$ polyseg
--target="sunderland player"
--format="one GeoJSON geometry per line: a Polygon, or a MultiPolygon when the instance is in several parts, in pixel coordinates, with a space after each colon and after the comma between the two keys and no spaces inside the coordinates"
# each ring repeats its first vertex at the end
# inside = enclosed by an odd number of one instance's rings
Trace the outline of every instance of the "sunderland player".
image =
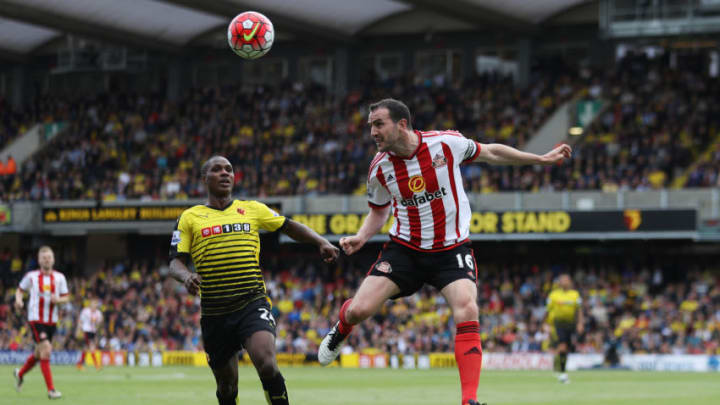
{"type": "Polygon", "coordinates": [[[553,164],[570,157],[571,150],[568,145],[563,145],[542,156],[524,152],[499,144],[481,144],[468,139],[457,131],[418,131],[412,129],[409,108],[399,100],[386,99],[371,105],[368,121],[378,152],[370,166],[367,182],[368,201],[371,209],[357,235],[341,238],[340,244],[347,255],[355,253],[382,228],[392,211],[394,223],[390,230],[390,238],[353,298],[345,302],[340,309],[339,320],[323,340],[319,348],[318,357],[321,364],[327,365],[337,357],[342,343],[355,325],[376,313],[387,299],[411,295],[427,283],[438,289],[451,307],[456,328],[455,356],[459,370],[463,405],[476,405],[482,355],[479,330],[476,277],[477,271],[473,252],[468,241],[471,211],[461,178],[460,163],[485,162],[493,164],[553,164]]]}
{"type": "Polygon", "coordinates": [[[269,405],[285,405],[289,403],[285,382],[278,368],[275,356],[275,323],[259,265],[260,240],[258,230],[281,231],[295,240],[315,244],[326,262],[335,261],[340,250],[306,226],[281,216],[260,202],[233,200],[231,194],[233,183],[233,167],[225,157],[215,156],[204,163],[200,171],[208,192],[208,204],[194,206],[184,211],[179,218],[171,242],[171,274],[186,287],[191,294],[201,294],[201,330],[208,361],[215,377],[217,386],[216,395],[220,405],[235,405],[238,391],[238,352],[244,347],[252,361],[260,378],[269,405]],[[191,260],[197,272],[188,270],[191,260]]]}
{"type": "Polygon", "coordinates": [[[554,289],[549,295],[547,299],[547,304],[546,317],[547,323],[553,326],[553,334],[552,339],[555,347],[554,370],[559,373],[558,380],[563,383],[569,383],[569,379],[566,373],[566,365],[568,354],[571,350],[572,346],[572,338],[576,330],[579,334],[583,333],[584,327],[584,320],[581,308],[582,300],[578,291],[573,288],[572,281],[568,274],[562,274],[558,279],[558,288],[554,289]]]}
{"type": "Polygon", "coordinates": [[[37,361],[39,361],[50,399],[61,398],[61,393],[55,389],[50,368],[51,342],[58,320],[58,305],[69,302],[69,293],[66,279],[63,274],[53,269],[54,261],[54,252],[49,246],[42,246],[38,252],[38,261],[41,269],[28,272],[21,281],[15,295],[15,307],[18,311],[22,309],[24,292],[28,292],[30,296],[28,307],[28,320],[36,345],[33,353],[29,356],[21,369],[14,369],[14,375],[16,382],[16,390],[20,391],[23,383],[25,374],[33,368],[37,361]]]}
{"type": "Polygon", "coordinates": [[[98,299],[91,299],[90,302],[89,307],[85,307],[81,312],[78,319],[78,331],[82,331],[84,342],[84,347],[79,360],[76,366],[81,371],[85,362],[86,354],[88,351],[90,354],[94,365],[97,370],[101,370],[101,365],[98,359],[96,351],[97,346],[96,343],[97,330],[103,320],[103,314],[98,308],[98,299]]]}

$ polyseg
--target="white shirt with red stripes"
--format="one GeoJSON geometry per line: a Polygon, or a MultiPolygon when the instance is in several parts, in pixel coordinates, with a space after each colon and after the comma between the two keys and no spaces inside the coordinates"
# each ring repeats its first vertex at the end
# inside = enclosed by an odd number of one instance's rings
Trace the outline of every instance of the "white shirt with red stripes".
{"type": "Polygon", "coordinates": [[[58,322],[58,311],[57,306],[51,302],[51,295],[62,297],[69,294],[66,278],[63,274],[55,270],[51,270],[49,274],[44,274],[39,270],[29,272],[24,276],[19,285],[21,290],[29,292],[30,298],[28,304],[28,321],[51,325],[58,322]]]}
{"type": "Polygon", "coordinates": [[[471,212],[468,198],[464,190],[460,169],[461,164],[473,161],[480,153],[481,147],[479,143],[466,138],[458,131],[415,131],[419,138],[419,145],[410,157],[400,157],[389,152],[377,154],[371,163],[367,181],[368,199],[370,207],[382,207],[392,203],[394,222],[390,229],[390,238],[397,242],[417,250],[432,251],[448,250],[468,240],[471,212]]]}
{"type": "Polygon", "coordinates": [[[81,311],[80,318],[80,325],[83,332],[95,333],[100,322],[102,322],[103,317],[102,312],[98,309],[91,309],[90,307],[86,307],[81,311]]]}

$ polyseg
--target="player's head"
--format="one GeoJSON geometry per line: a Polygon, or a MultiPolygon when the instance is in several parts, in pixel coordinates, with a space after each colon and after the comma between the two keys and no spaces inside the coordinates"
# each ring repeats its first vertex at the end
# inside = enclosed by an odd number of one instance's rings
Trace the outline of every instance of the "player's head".
{"type": "Polygon", "coordinates": [[[53,249],[48,246],[44,245],[39,248],[38,253],[38,262],[41,269],[47,271],[51,270],[53,267],[55,262],[53,249]]]}
{"type": "Polygon", "coordinates": [[[89,305],[92,310],[97,309],[99,306],[99,302],[98,298],[94,298],[94,297],[89,300],[89,305]]]}
{"type": "Polygon", "coordinates": [[[229,160],[222,156],[217,156],[217,155],[208,159],[201,167],[201,176],[206,185],[209,194],[216,196],[229,196],[232,192],[234,177],[233,168],[229,160]]]}
{"type": "Polygon", "coordinates": [[[558,278],[558,284],[562,289],[567,290],[572,288],[572,281],[569,275],[567,274],[561,274],[558,278]]]}
{"type": "Polygon", "coordinates": [[[393,99],[384,99],[370,105],[368,123],[371,128],[371,135],[375,141],[379,151],[384,152],[391,150],[396,144],[400,138],[401,132],[405,130],[412,130],[411,119],[409,108],[403,102],[393,99]]]}

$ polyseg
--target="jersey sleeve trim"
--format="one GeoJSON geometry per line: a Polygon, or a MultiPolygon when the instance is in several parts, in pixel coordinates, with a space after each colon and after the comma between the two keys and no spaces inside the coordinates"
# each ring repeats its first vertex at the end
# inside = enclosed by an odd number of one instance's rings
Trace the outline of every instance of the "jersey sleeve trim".
{"type": "Polygon", "coordinates": [[[474,154],[468,158],[462,161],[464,162],[461,163],[468,163],[472,162],[478,157],[480,153],[482,148],[480,143],[475,141],[474,142],[476,146],[476,150],[474,154]]]}
{"type": "Polygon", "coordinates": [[[368,204],[370,208],[374,209],[378,209],[386,207],[389,205],[390,205],[390,201],[384,204],[376,204],[369,201],[368,200],[368,204]]]}
{"type": "Polygon", "coordinates": [[[283,223],[276,229],[273,231],[270,232],[276,232],[281,231],[281,233],[286,226],[287,226],[289,218],[285,217],[284,218],[283,223]]]}
{"type": "Polygon", "coordinates": [[[178,251],[171,253],[169,256],[170,261],[171,261],[176,258],[180,259],[181,258],[185,258],[189,261],[191,258],[191,257],[190,253],[186,252],[176,252],[178,251]]]}

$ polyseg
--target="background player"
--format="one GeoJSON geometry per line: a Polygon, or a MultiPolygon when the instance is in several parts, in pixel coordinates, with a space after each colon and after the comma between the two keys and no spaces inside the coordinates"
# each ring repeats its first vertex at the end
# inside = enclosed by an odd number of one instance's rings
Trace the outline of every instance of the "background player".
{"type": "Polygon", "coordinates": [[[546,315],[547,323],[553,326],[554,331],[552,340],[555,344],[556,351],[554,361],[554,367],[555,371],[559,372],[558,380],[564,383],[568,383],[569,379],[566,373],[566,366],[568,354],[573,346],[572,338],[575,331],[582,335],[584,328],[584,318],[581,310],[582,300],[578,291],[574,289],[570,276],[566,274],[559,275],[557,284],[559,288],[554,289],[549,295],[547,299],[547,308],[546,315]]]}
{"type": "Polygon", "coordinates": [[[101,365],[98,359],[96,351],[96,344],[97,330],[103,320],[103,314],[98,308],[99,304],[97,299],[94,298],[89,300],[89,306],[84,308],[81,312],[78,319],[78,332],[82,332],[84,345],[80,358],[76,365],[79,370],[83,369],[87,351],[90,353],[94,365],[97,370],[101,370],[101,365]]]}
{"type": "Polygon", "coordinates": [[[455,352],[462,388],[462,404],[477,404],[477,390],[481,367],[482,351],[479,332],[476,277],[477,271],[473,250],[468,246],[470,207],[464,190],[459,165],[475,161],[496,164],[554,164],[570,157],[571,148],[564,144],[541,156],[524,152],[501,144],[481,144],[468,139],[455,131],[416,131],[412,129],[410,111],[404,103],[393,99],[386,99],[371,105],[368,122],[379,152],[371,163],[367,183],[368,200],[371,210],[357,234],[340,240],[341,246],[347,255],[355,253],[384,226],[391,209],[396,220],[390,231],[391,241],[385,246],[353,298],[342,304],[337,323],[323,340],[318,353],[320,364],[327,365],[337,357],[341,344],[356,324],[376,313],[387,299],[411,295],[427,283],[438,289],[451,307],[456,328],[455,352]]]}
{"type": "Polygon", "coordinates": [[[235,405],[238,391],[238,352],[245,347],[260,378],[269,405],[289,405],[287,390],[275,358],[275,323],[259,265],[260,240],[258,230],[281,231],[295,240],[315,244],[326,262],[335,261],[340,250],[306,226],[281,216],[260,202],[233,200],[231,196],[233,185],[233,167],[225,157],[214,156],[202,165],[201,175],[208,192],[208,205],[197,205],[186,210],[181,214],[171,240],[171,275],[177,280],[183,282],[189,293],[201,295],[201,330],[208,361],[216,380],[217,388],[216,394],[220,405],[235,405]],[[197,272],[192,272],[188,269],[191,259],[197,272]]]}
{"type": "Polygon", "coordinates": [[[16,382],[16,390],[20,391],[26,373],[39,361],[50,399],[56,399],[61,397],[61,393],[54,388],[50,365],[50,360],[52,348],[51,342],[58,320],[58,305],[69,302],[69,293],[66,280],[63,274],[53,269],[55,260],[53,250],[48,246],[42,246],[38,252],[38,261],[41,269],[28,272],[21,281],[15,295],[15,307],[19,312],[24,306],[23,302],[24,292],[28,292],[30,296],[28,307],[28,319],[35,343],[34,352],[29,356],[21,369],[14,369],[14,375],[16,382]]]}

